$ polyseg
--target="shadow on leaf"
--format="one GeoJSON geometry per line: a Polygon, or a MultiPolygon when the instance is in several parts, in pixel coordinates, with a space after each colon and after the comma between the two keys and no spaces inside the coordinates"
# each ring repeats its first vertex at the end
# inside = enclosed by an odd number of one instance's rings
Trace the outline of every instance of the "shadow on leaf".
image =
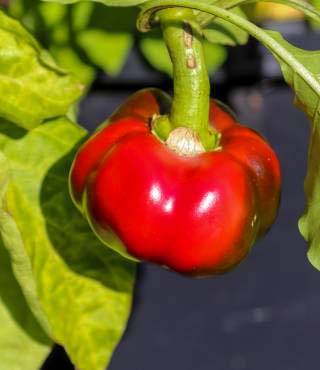
{"type": "Polygon", "coordinates": [[[34,317],[24,297],[20,287],[15,278],[12,271],[9,254],[0,241],[0,259],[1,263],[0,282],[0,295],[1,299],[11,314],[14,320],[24,332],[36,341],[48,345],[52,344],[34,317]]]}
{"type": "Polygon", "coordinates": [[[28,132],[27,130],[13,123],[2,118],[0,118],[0,134],[2,134],[11,139],[17,140],[23,138],[28,132]]]}
{"type": "Polygon", "coordinates": [[[105,286],[111,289],[123,292],[132,292],[132,274],[135,268],[135,263],[125,259],[102,244],[96,236],[92,232],[87,222],[76,208],[71,200],[68,189],[68,173],[76,150],[74,150],[55,164],[48,172],[43,182],[40,201],[43,214],[46,220],[47,231],[53,246],[71,270],[79,274],[98,281],[105,286]]]}

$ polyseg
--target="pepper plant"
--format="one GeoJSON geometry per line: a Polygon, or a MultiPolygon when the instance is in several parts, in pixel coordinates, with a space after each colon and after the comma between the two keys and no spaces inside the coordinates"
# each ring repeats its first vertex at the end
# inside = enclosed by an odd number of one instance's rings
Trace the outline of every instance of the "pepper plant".
{"type": "MultiPolygon", "coordinates": [[[[281,177],[276,154],[259,134],[239,124],[236,118],[224,105],[209,98],[210,88],[203,45],[244,44],[250,35],[263,44],[279,62],[285,80],[295,93],[295,102],[309,117],[311,124],[308,170],[305,183],[306,209],[299,222],[299,229],[309,244],[308,259],[320,270],[319,212],[320,196],[319,142],[320,51],[306,51],[289,44],[279,33],[261,28],[248,20],[241,9],[249,0],[101,0],[99,6],[112,17],[114,5],[122,8],[141,33],[156,32],[161,43],[165,44],[171,56],[174,93],[172,98],[154,88],[138,92],[106,121],[91,138],[77,122],[76,107],[94,77],[93,67],[80,63],[73,44],[81,45],[96,62],[106,63],[99,47],[109,43],[108,37],[94,27],[89,27],[88,15],[97,4],[90,2],[65,6],[60,4],[16,1],[0,13],[0,163],[0,197],[1,271],[0,275],[1,365],[7,369],[38,370],[55,343],[62,345],[78,370],[101,370],[106,367],[125,328],[130,311],[137,262],[141,260],[160,264],[179,272],[197,276],[217,274],[233,268],[245,257],[256,239],[264,234],[274,221],[278,207],[281,177]],[[22,17],[25,24],[41,38],[41,26],[49,31],[53,41],[46,45],[55,58],[45,49],[19,21],[11,17],[8,12],[22,17]],[[47,7],[56,10],[47,15],[45,26],[41,13],[47,7]]],[[[320,18],[319,11],[301,0],[275,0],[300,10],[316,23],[320,18]]],[[[114,53],[122,56],[121,45],[130,42],[130,26],[127,39],[120,37],[114,53]]]]}

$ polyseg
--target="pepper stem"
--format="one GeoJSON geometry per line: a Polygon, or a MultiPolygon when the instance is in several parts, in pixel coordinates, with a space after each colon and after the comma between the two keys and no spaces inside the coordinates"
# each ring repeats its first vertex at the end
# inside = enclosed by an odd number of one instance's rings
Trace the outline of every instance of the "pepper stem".
{"type": "Polygon", "coordinates": [[[209,127],[209,107],[210,85],[208,74],[205,63],[203,48],[201,40],[201,30],[191,9],[179,8],[167,8],[159,11],[157,14],[159,18],[163,34],[163,37],[170,55],[173,66],[174,90],[173,101],[170,114],[167,120],[162,117],[161,121],[155,123],[155,131],[158,131],[167,136],[169,132],[168,128],[187,127],[195,131],[198,135],[205,149],[209,150],[214,148],[216,143],[216,136],[214,130],[209,127]]]}

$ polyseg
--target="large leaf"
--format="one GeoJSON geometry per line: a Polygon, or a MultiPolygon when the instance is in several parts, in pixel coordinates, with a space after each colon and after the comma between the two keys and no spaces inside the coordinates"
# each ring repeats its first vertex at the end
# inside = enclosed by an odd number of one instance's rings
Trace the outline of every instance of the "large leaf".
{"type": "Polygon", "coordinates": [[[134,277],[135,264],[124,259],[107,248],[92,233],[87,223],[73,205],[68,192],[68,173],[75,145],[86,135],[85,130],[62,118],[47,122],[28,133],[15,129],[13,124],[9,129],[6,122],[0,123],[0,147],[8,159],[10,179],[3,203],[5,209],[0,224],[4,242],[13,262],[14,273],[21,286],[28,303],[39,320],[43,325],[43,314],[47,318],[48,326],[47,330],[55,341],[64,346],[76,367],[85,370],[103,370],[110,359],[113,350],[124,330],[130,309],[134,277]]]}
{"type": "Polygon", "coordinates": [[[30,129],[38,125],[48,118],[66,114],[70,106],[82,94],[82,87],[76,79],[59,68],[48,54],[43,50],[26,30],[16,21],[7,16],[2,11],[0,14],[0,116],[9,120],[23,127],[30,129]]]}
{"type": "MultiPolygon", "coordinates": [[[[14,276],[9,256],[1,240],[0,245],[0,259],[1,263],[0,276],[0,323],[1,327],[0,336],[0,347],[1,369],[19,370],[23,369],[28,370],[37,370],[50,351],[51,343],[50,339],[46,336],[31,312],[22,293],[21,289],[14,276]]],[[[9,179],[7,161],[3,154],[0,154],[0,192],[2,196],[5,193],[9,179]]],[[[6,211],[1,206],[0,215],[0,226],[2,231],[3,222],[7,219],[6,211]]],[[[2,233],[5,238],[10,238],[10,234],[2,233]]],[[[5,228],[10,229],[10,227],[5,226],[5,228]]]]}
{"type": "Polygon", "coordinates": [[[13,370],[38,370],[50,351],[51,347],[51,341],[44,333],[32,314],[13,275],[10,264],[10,260],[6,251],[0,242],[0,258],[1,262],[0,283],[0,323],[1,327],[0,336],[0,355],[1,361],[0,368],[4,370],[8,369],[13,370]]]}

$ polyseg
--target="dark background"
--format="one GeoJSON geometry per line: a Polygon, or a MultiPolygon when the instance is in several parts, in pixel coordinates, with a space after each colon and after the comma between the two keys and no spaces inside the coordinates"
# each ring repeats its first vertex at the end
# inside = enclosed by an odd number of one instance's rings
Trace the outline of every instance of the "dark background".
{"type": "MultiPolygon", "coordinates": [[[[230,50],[229,62],[212,79],[212,95],[229,103],[236,112],[241,122],[254,128],[263,134],[269,141],[278,155],[282,166],[283,184],[281,207],[275,225],[264,239],[258,242],[250,255],[235,271],[219,277],[197,280],[186,278],[150,265],[140,265],[132,315],[126,332],[114,355],[109,370],[297,370],[313,370],[318,368],[320,333],[320,274],[309,263],[306,257],[307,246],[297,229],[297,222],[304,209],[303,183],[306,171],[309,123],[305,116],[292,105],[293,94],[283,82],[277,65],[269,54],[253,40],[247,46],[230,50]]],[[[144,65],[138,52],[134,50],[121,76],[116,79],[100,76],[89,95],[81,105],[80,121],[91,131],[100,123],[128,96],[139,88],[153,86],[162,88],[170,92],[171,81],[144,65]]],[[[291,23],[286,25],[277,25],[290,41],[309,50],[320,47],[320,34],[310,32],[303,23],[291,23]]],[[[73,369],[62,349],[56,346],[42,370],[69,370],[73,369]]]]}

